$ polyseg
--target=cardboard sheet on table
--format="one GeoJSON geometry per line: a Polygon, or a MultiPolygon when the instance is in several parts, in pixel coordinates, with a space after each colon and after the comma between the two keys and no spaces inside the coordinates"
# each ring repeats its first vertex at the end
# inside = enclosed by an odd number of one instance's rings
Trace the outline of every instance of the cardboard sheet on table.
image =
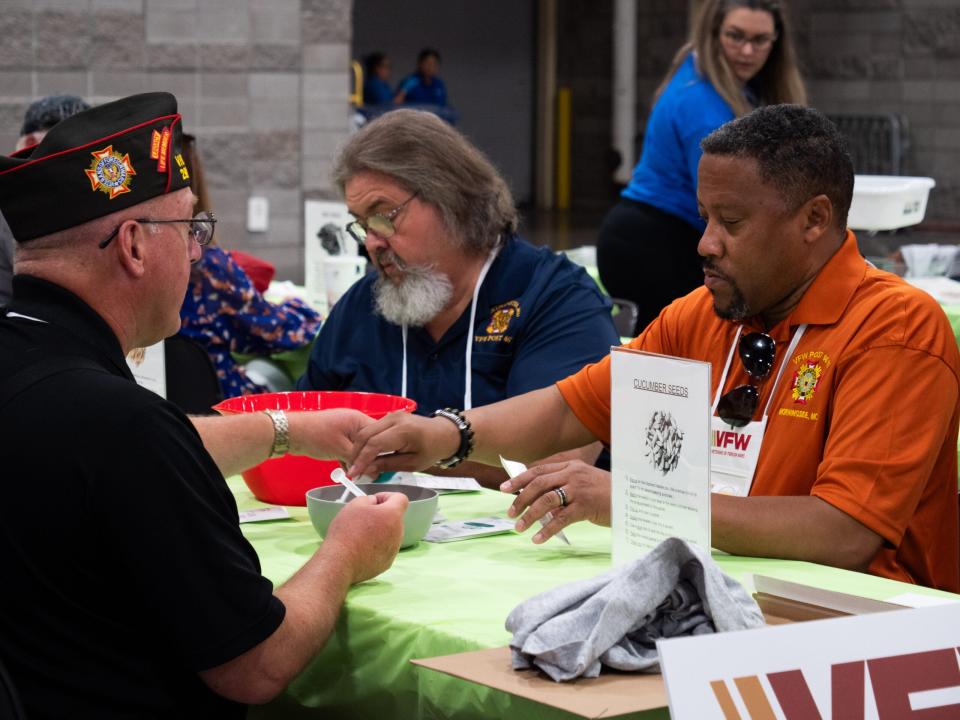
{"type": "Polygon", "coordinates": [[[557,683],[535,670],[515,671],[511,668],[509,647],[502,647],[423,659],[413,659],[412,663],[553,707],[587,718],[609,718],[667,706],[667,697],[661,674],[603,673],[597,678],[577,680],[565,683],[557,683]]]}
{"type": "MultiPolygon", "coordinates": [[[[662,674],[651,674],[604,672],[596,679],[580,679],[566,683],[557,683],[536,670],[514,671],[511,666],[509,647],[503,647],[424,659],[411,660],[414,664],[589,718],[608,718],[667,707],[668,702],[662,674]]],[[[902,606],[755,574],[753,578],[757,599],[768,625],[775,625],[902,609],[902,606]]]]}
{"type": "MultiPolygon", "coordinates": [[[[598,678],[577,680],[565,683],[555,682],[536,670],[516,671],[511,668],[510,648],[501,647],[436,657],[410,660],[413,664],[563,710],[585,718],[609,718],[668,707],[668,702],[665,685],[661,674],[603,672],[598,678]]],[[[789,601],[764,612],[765,620],[769,626],[830,617],[830,610],[806,605],[800,613],[789,601]],[[811,607],[823,613],[809,613],[811,607]]]]}

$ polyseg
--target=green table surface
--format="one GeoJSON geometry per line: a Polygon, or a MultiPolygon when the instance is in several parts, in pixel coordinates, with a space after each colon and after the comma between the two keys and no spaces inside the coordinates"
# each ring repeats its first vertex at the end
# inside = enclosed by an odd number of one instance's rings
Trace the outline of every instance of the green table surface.
{"type": "MultiPolygon", "coordinates": [[[[251,709],[249,718],[449,718],[574,718],[572,714],[411,664],[409,660],[508,645],[510,637],[503,624],[511,609],[530,596],[565,583],[599,574],[610,568],[610,529],[579,523],[565,530],[573,546],[554,540],[539,546],[530,543],[530,533],[501,535],[442,544],[424,542],[400,552],[392,568],[377,578],[352,588],[328,645],[279,698],[267,706],[251,709]]],[[[736,579],[755,572],[881,600],[906,592],[951,597],[946,593],[861,574],[800,562],[738,557],[715,553],[718,564],[736,579]]],[[[304,508],[290,508],[292,519],[242,525],[243,531],[258,552],[264,575],[278,585],[290,577],[320,545],[304,508]]],[[[492,491],[440,496],[440,511],[450,520],[505,514],[511,497],[492,491]]],[[[228,480],[241,510],[262,507],[237,476],[228,480]]],[[[668,717],[665,709],[629,717],[645,718],[668,717]]]]}

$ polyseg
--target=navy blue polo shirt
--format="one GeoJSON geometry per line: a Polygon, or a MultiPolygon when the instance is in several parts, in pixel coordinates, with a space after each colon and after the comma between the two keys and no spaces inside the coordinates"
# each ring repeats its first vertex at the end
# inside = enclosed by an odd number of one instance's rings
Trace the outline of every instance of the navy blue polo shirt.
{"type": "MultiPolygon", "coordinates": [[[[478,407],[549,385],[608,355],[611,346],[620,342],[612,321],[610,301],[581,267],[545,248],[536,248],[513,236],[506,241],[487,274],[478,296],[472,355],[472,404],[478,407]]],[[[307,371],[296,386],[304,390],[351,390],[400,394],[402,385],[403,348],[401,327],[387,322],[374,311],[373,286],[377,274],[371,273],[357,282],[335,305],[313,346],[307,371]]],[[[465,356],[470,305],[437,343],[424,328],[409,328],[407,355],[407,394],[418,403],[417,414],[429,415],[438,407],[463,408],[465,387],[465,356]]]]}

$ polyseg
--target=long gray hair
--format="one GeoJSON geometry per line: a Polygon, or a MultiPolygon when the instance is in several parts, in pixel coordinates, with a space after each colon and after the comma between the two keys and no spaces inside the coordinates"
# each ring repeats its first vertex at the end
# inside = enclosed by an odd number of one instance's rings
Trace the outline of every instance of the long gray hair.
{"type": "Polygon", "coordinates": [[[514,233],[519,220],[510,190],[490,161],[460,133],[432,113],[417,110],[401,109],[388,112],[364,126],[340,149],[332,170],[332,178],[342,193],[348,180],[363,171],[386,174],[411,194],[415,192],[420,200],[436,207],[455,242],[471,253],[485,253],[495,246],[501,233],[514,233]]]}

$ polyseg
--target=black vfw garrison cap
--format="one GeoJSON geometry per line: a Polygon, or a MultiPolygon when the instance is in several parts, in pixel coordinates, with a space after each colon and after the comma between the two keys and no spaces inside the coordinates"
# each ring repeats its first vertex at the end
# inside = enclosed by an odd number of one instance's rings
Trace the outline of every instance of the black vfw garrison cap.
{"type": "Polygon", "coordinates": [[[0,209],[18,243],[23,243],[122,210],[160,195],[190,186],[190,175],[181,151],[181,117],[177,112],[176,97],[164,91],[131,96],[83,111],[55,125],[38,145],[13,157],[0,156],[0,209]]]}

